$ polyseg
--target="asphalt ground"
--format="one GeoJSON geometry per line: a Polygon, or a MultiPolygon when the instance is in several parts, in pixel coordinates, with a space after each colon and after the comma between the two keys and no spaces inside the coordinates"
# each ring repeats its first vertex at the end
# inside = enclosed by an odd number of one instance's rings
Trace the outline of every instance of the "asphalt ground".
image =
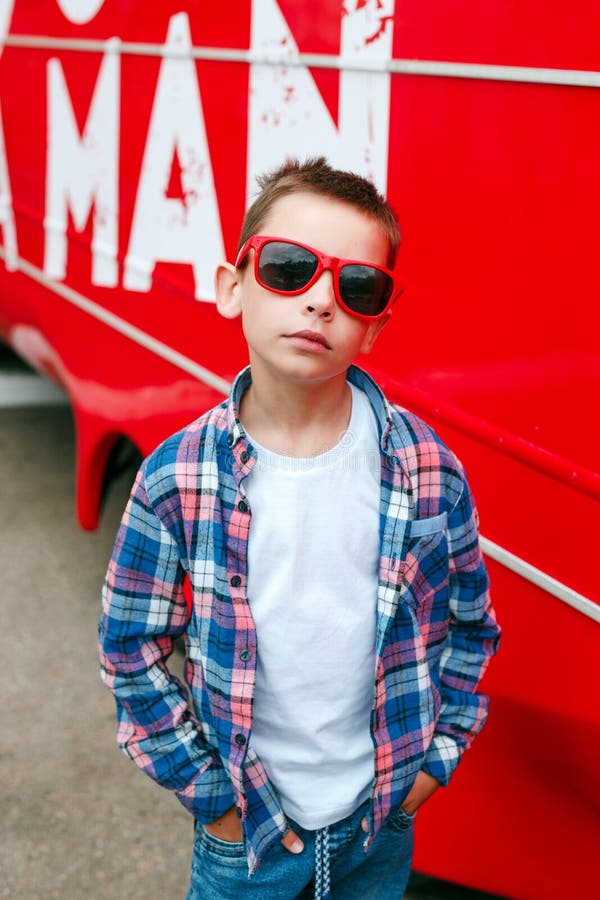
{"type": "MultiPolygon", "coordinates": [[[[192,841],[192,820],[178,802],[140,773],[116,747],[113,699],[99,680],[96,643],[101,584],[134,470],[128,467],[111,485],[98,532],[86,533],[77,526],[74,510],[74,435],[71,414],[62,397],[0,350],[0,561],[3,627],[0,631],[0,655],[3,665],[0,730],[0,896],[33,900],[41,897],[68,900],[172,900],[186,896],[192,841]]],[[[474,900],[487,895],[415,875],[406,900],[474,900]]]]}

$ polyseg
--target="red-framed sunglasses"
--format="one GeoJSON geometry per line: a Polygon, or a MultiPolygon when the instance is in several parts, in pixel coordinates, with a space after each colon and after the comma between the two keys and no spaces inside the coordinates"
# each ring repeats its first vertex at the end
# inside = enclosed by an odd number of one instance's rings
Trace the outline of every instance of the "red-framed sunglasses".
{"type": "Polygon", "coordinates": [[[243,244],[236,259],[235,268],[240,266],[252,248],[255,252],[254,259],[254,275],[257,282],[269,291],[286,296],[298,295],[312,286],[324,270],[332,271],[335,296],[339,305],[349,314],[360,318],[373,319],[380,317],[389,309],[402,292],[395,273],[383,267],[360,261],[331,257],[311,247],[289,239],[260,235],[254,235],[243,244]]]}

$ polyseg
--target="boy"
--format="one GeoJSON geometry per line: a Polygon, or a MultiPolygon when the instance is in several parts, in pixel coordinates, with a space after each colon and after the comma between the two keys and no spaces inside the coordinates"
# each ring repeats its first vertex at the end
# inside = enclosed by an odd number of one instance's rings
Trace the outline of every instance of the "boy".
{"type": "Polygon", "coordinates": [[[228,898],[358,897],[401,898],[411,869],[413,820],[419,806],[449,777],[486,717],[486,699],[475,690],[500,635],[487,593],[487,578],[478,546],[476,511],[459,462],[422,421],[387,402],[374,382],[351,364],[358,353],[368,353],[390,317],[399,289],[393,268],[400,238],[393,211],[370,183],[318,160],[288,163],[260,181],[262,191],[246,215],[235,266],[225,263],[216,270],[217,310],[227,318],[241,317],[251,365],[237,377],[229,399],[162,444],[143,464],[126,509],[107,576],[100,633],[104,680],[117,697],[119,744],[144,771],[173,792],[197,820],[189,900],[228,898]],[[186,691],[165,666],[176,636],[186,635],[186,678],[196,711],[188,709],[186,691]],[[186,575],[194,597],[188,610],[182,587],[186,575]]]}

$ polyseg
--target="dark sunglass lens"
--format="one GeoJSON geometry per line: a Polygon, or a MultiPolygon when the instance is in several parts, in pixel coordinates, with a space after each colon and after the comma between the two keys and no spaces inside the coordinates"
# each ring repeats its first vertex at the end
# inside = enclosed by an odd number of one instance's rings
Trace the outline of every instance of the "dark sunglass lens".
{"type": "Polygon", "coordinates": [[[353,311],[366,316],[376,316],[384,310],[393,292],[393,282],[390,276],[384,272],[370,266],[350,264],[343,267],[340,272],[339,283],[340,293],[345,304],[353,311]]]}
{"type": "Polygon", "coordinates": [[[311,252],[301,247],[285,242],[269,242],[262,247],[258,266],[258,275],[260,282],[267,287],[277,291],[290,292],[300,290],[307,285],[317,269],[318,260],[311,252]]]}

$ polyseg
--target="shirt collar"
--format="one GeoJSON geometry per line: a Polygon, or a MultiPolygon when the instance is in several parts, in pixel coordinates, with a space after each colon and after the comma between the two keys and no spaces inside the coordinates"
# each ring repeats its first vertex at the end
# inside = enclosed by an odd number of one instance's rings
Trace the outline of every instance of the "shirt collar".
{"type": "MultiPolygon", "coordinates": [[[[390,406],[382,391],[373,378],[358,366],[352,365],[348,369],[347,379],[366,394],[375,414],[378,424],[382,451],[387,453],[394,450],[394,446],[390,446],[390,436],[394,430],[390,406]]],[[[251,366],[246,366],[235,379],[232,386],[228,406],[228,443],[232,449],[242,439],[248,440],[240,418],[241,399],[252,383],[251,372],[251,366]]]]}
{"type": "Polygon", "coordinates": [[[380,437],[381,450],[386,453],[392,421],[390,406],[381,389],[371,376],[357,366],[352,365],[348,370],[347,379],[366,394],[377,420],[380,437]]]}
{"type": "Polygon", "coordinates": [[[240,419],[240,413],[241,401],[244,394],[250,386],[252,381],[250,366],[246,366],[236,377],[231,388],[227,411],[228,431],[227,443],[233,448],[242,438],[246,438],[246,434],[240,419]]]}

